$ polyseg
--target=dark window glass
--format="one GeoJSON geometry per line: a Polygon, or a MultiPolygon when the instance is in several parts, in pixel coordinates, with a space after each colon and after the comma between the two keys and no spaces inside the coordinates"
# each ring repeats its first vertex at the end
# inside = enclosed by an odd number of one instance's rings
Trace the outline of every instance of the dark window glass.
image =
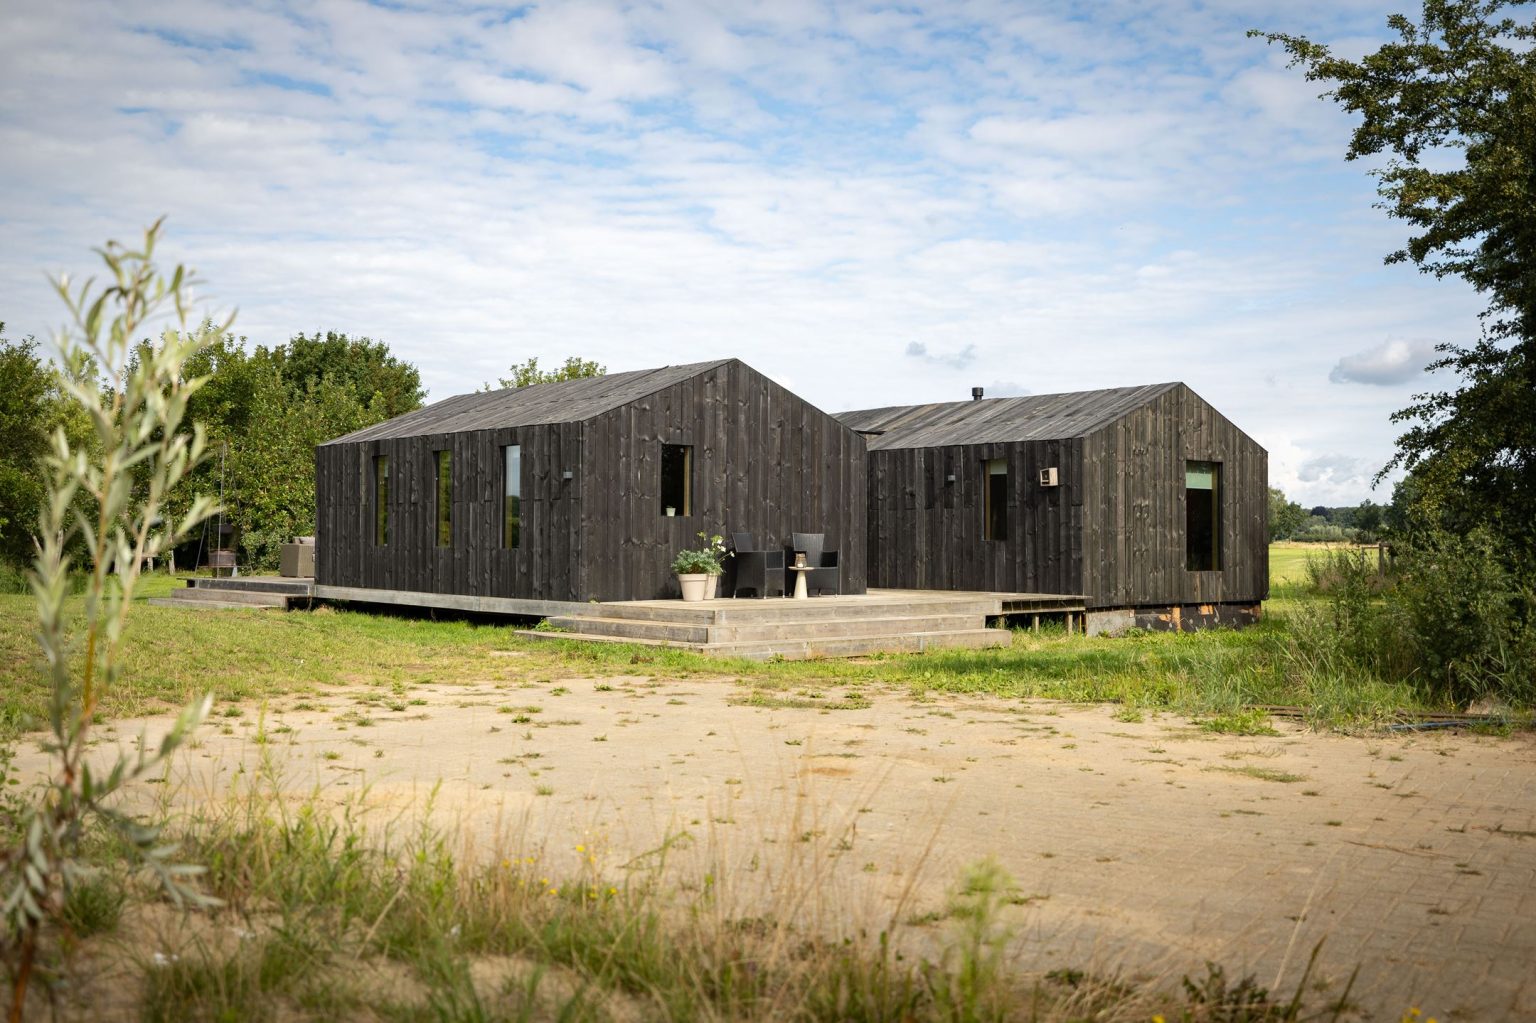
{"type": "Polygon", "coordinates": [[[521,474],[520,445],[509,445],[503,447],[504,459],[504,491],[502,544],[505,549],[517,549],[520,544],[520,506],[521,474]]]}
{"type": "Polygon", "coordinates": [[[1221,540],[1222,528],[1221,505],[1221,463],[1189,460],[1186,464],[1186,566],[1189,571],[1221,571],[1221,540]]]}
{"type": "Polygon", "coordinates": [[[692,447],[683,445],[662,445],[661,460],[661,511],[663,515],[685,516],[692,514],[692,447]]]}
{"type": "Polygon", "coordinates": [[[447,547],[452,545],[452,509],[453,497],[451,452],[446,450],[435,451],[436,463],[436,547],[447,547]]]}
{"type": "Polygon", "coordinates": [[[375,502],[374,541],[376,545],[384,546],[388,545],[389,523],[389,464],[387,456],[375,456],[373,460],[374,476],[374,498],[375,502]]]}
{"type": "Polygon", "coordinates": [[[1008,478],[1006,458],[990,459],[984,463],[984,540],[1006,540],[1008,528],[1007,511],[1008,478]]]}

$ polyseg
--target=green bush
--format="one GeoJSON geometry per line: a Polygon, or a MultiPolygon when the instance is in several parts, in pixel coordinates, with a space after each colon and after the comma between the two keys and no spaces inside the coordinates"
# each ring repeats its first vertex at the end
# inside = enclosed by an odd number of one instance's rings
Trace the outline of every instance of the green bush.
{"type": "Polygon", "coordinates": [[[1434,534],[1402,550],[1398,559],[1398,575],[1392,596],[1404,641],[1410,643],[1430,694],[1460,703],[1493,696],[1524,705],[1536,702],[1536,593],[1507,566],[1492,535],[1480,529],[1464,537],[1446,533],[1434,534]]]}
{"type": "Polygon", "coordinates": [[[1387,574],[1378,573],[1375,558],[1360,550],[1334,550],[1308,565],[1311,590],[1327,598],[1321,607],[1301,610],[1292,620],[1292,664],[1312,679],[1368,676],[1376,680],[1417,686],[1426,701],[1439,705],[1463,706],[1490,696],[1524,707],[1536,702],[1536,595],[1507,562],[1490,533],[1476,531],[1465,537],[1442,532],[1422,536],[1394,548],[1394,562],[1387,574]]]}
{"type": "Polygon", "coordinates": [[[1298,542],[1335,543],[1356,541],[1358,531],[1352,528],[1326,523],[1316,523],[1293,533],[1292,539],[1298,542]]]}

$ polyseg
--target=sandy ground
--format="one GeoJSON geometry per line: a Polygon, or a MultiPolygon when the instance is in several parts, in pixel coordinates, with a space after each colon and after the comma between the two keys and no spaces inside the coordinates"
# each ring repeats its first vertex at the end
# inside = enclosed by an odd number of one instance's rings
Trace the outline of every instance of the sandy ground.
{"type": "MultiPolygon", "coordinates": [[[[605,876],[652,867],[667,856],[680,877],[712,875],[740,911],[796,912],[810,926],[846,933],[900,921],[941,934],[945,892],[967,863],[994,856],[1017,881],[1015,955],[1025,970],[1080,969],[1177,982],[1211,959],[1289,995],[1317,942],[1324,939],[1321,975],[1335,993],[1358,965],[1354,1000],[1376,1019],[1396,1020],[1411,1006],[1443,1020],[1536,1020],[1536,739],[1435,733],[1363,738],[1310,734],[1277,722],[1280,736],[1242,737],[1209,734],[1172,715],[1127,723],[1107,708],[873,690],[853,707],[840,692],[791,696],[804,707],[744,704],[750,691],[728,680],[675,681],[625,677],[415,687],[405,694],[345,690],[215,718],[180,757],[172,784],[182,799],[219,799],[267,758],[290,793],[366,803],[379,820],[404,820],[431,802],[436,816],[461,828],[486,855],[539,855],[554,875],[595,854],[605,876]]],[[[119,722],[116,735],[136,734],[141,723],[119,722]]],[[[42,768],[34,752],[17,766],[42,768]]]]}

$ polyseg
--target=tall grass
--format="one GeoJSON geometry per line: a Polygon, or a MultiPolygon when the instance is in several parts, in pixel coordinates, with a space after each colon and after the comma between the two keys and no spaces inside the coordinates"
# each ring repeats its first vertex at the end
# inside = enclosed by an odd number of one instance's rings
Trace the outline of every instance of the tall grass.
{"type": "Polygon", "coordinates": [[[1491,697],[1521,708],[1536,702],[1536,593],[1504,565],[1487,536],[1475,533],[1467,537],[1438,536],[1414,545],[1401,544],[1391,569],[1383,574],[1360,550],[1335,550],[1309,565],[1312,591],[1320,598],[1292,613],[1289,623],[1291,636],[1287,649],[1292,673],[1334,690],[1352,688],[1358,691],[1407,690],[1425,705],[1452,710],[1491,697]]]}
{"type": "MultiPolygon", "coordinates": [[[[899,905],[873,933],[838,924],[851,916],[808,919],[793,884],[748,902],[732,898],[732,878],[714,867],[702,878],[662,854],[613,868],[592,857],[578,857],[553,876],[551,865],[510,837],[494,847],[477,847],[452,830],[430,824],[430,805],[413,821],[374,822],[352,802],[339,807],[285,797],[269,768],[223,804],[184,820],[177,835],[209,869],[207,884],[224,905],[205,914],[165,914],[130,886],[127,907],[97,935],[73,937],[70,948],[97,968],[76,978],[72,1018],[134,1018],[162,1023],[230,1019],[821,1021],[1144,1021],[1158,1014],[1183,1020],[1302,1019],[1247,979],[1238,987],[1251,1016],[1232,1016],[1219,969],[1198,980],[1146,982],[1084,972],[1084,963],[1035,975],[1016,968],[1023,932],[1014,879],[986,860],[962,870],[945,905],[942,928],[908,929],[899,905]],[[102,967],[113,957],[131,967],[128,982],[102,967]],[[116,1013],[102,1012],[109,984],[116,1013]]],[[[792,877],[800,865],[785,860],[776,873],[792,877]]],[[[1294,1008],[1312,994],[1298,987],[1294,1008]]]]}

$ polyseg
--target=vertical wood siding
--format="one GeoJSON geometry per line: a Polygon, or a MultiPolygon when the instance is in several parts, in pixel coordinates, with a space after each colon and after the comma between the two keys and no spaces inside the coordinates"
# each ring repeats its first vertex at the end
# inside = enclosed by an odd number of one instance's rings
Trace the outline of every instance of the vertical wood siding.
{"type": "Polygon", "coordinates": [[[871,451],[868,456],[869,534],[868,546],[869,584],[876,587],[1062,593],[1079,593],[1083,552],[1080,524],[1083,485],[1076,467],[1080,461],[1078,441],[1056,440],[871,451]],[[984,540],[985,462],[996,457],[1006,459],[1008,472],[1007,538],[1002,540],[984,540]],[[1038,486],[1039,470],[1058,467],[1060,486],[1048,488],[1038,486]]]}
{"type": "Polygon", "coordinates": [[[868,547],[869,585],[878,587],[1083,593],[1094,608],[1258,601],[1268,597],[1267,453],[1189,389],[1180,385],[1085,438],[870,451],[868,458],[869,518],[868,547]],[[1223,566],[1220,572],[1190,572],[1185,569],[1185,460],[1214,460],[1223,464],[1222,528],[1223,566]],[[984,463],[989,458],[1007,458],[1009,476],[1008,539],[983,541],[984,463]],[[1058,467],[1060,486],[1046,489],[1037,483],[1040,468],[1058,467]]]}
{"type": "Polygon", "coordinates": [[[840,550],[842,592],[865,592],[865,454],[863,438],[783,388],[738,362],[731,362],[590,421],[587,488],[594,496],[583,531],[588,543],[586,593],[577,599],[645,599],[678,595],[669,563],[678,550],[698,546],[697,532],[728,536],[733,531],[751,532],[761,546],[778,547],[795,531],[826,533],[828,547],[840,550]],[[693,447],[693,502],[691,514],[666,517],[661,510],[660,449],[666,443],[693,447]]]}
{"type": "Polygon", "coordinates": [[[1268,597],[1268,513],[1267,452],[1185,386],[1167,392],[1112,425],[1087,437],[1084,446],[1091,480],[1098,481],[1100,500],[1087,502],[1088,515],[1099,518],[1097,531],[1109,556],[1085,559],[1084,585],[1091,606],[1114,607],[1235,602],[1252,603],[1268,597]],[[1185,461],[1214,461],[1222,464],[1221,522],[1222,570],[1195,573],[1186,569],[1185,461]]]}
{"type": "Polygon", "coordinates": [[[824,532],[841,554],[843,592],[865,592],[865,462],[864,438],[739,362],[730,362],[584,422],[496,429],[326,445],[317,449],[317,582],[325,585],[552,600],[637,599],[677,595],[670,563],[678,549],[697,546],[696,532],[752,531],[760,541],[777,544],[795,531],[824,532]],[[660,445],[685,443],[693,447],[693,514],[666,518],[660,506],[660,445]],[[522,529],[519,549],[502,549],[503,445],[522,445],[522,529]],[[453,545],[435,547],[434,450],[453,453],[453,545]],[[372,458],[382,454],[390,458],[390,545],[373,544],[372,458]]]}

